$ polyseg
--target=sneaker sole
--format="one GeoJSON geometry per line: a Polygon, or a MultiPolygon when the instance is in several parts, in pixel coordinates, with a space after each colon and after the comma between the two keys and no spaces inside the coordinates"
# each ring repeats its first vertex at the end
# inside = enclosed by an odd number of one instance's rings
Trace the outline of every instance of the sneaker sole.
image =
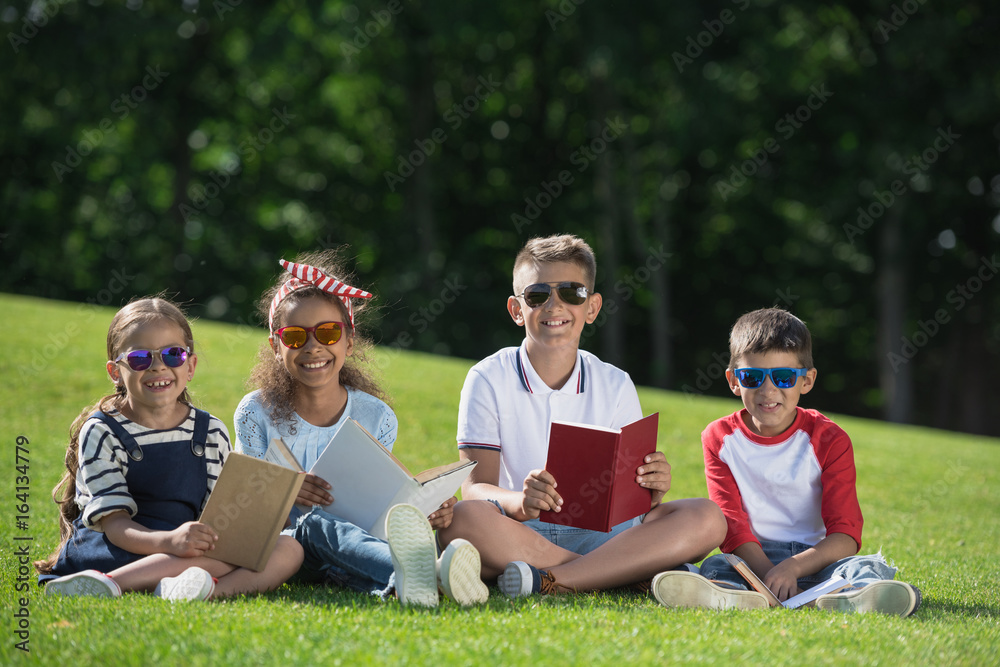
{"type": "Polygon", "coordinates": [[[530,595],[530,583],[527,591],[524,587],[524,581],[532,582],[532,574],[526,563],[516,561],[508,563],[505,568],[504,573],[498,576],[498,586],[503,593],[511,598],[515,598],[530,595]]]}
{"type": "Polygon", "coordinates": [[[73,597],[79,596],[115,598],[121,595],[119,587],[111,578],[92,570],[87,570],[51,580],[45,587],[45,594],[50,595],[55,594],[73,597]]]}
{"type": "Polygon", "coordinates": [[[207,600],[215,590],[215,583],[210,573],[200,567],[190,567],[176,577],[162,579],[153,593],[160,598],[172,601],[207,600]]]}
{"type": "Polygon", "coordinates": [[[463,539],[455,539],[446,549],[441,559],[440,578],[442,588],[446,596],[463,606],[485,603],[489,597],[489,591],[481,578],[481,562],[478,550],[469,542],[463,539]]]}
{"type": "Polygon", "coordinates": [[[816,599],[816,608],[845,613],[863,613],[872,612],[892,614],[904,617],[911,615],[919,606],[922,597],[917,589],[903,582],[888,580],[874,582],[852,592],[823,595],[816,599]]]}
{"type": "Polygon", "coordinates": [[[755,609],[765,609],[769,607],[767,599],[759,592],[724,588],[713,584],[703,576],[683,571],[668,571],[656,575],[652,582],[652,590],[655,597],[660,604],[667,607],[690,608],[706,608],[723,610],[732,609],[748,610],[755,609]]]}
{"type": "Polygon", "coordinates": [[[398,505],[391,508],[386,519],[386,531],[396,578],[395,584],[398,598],[401,604],[434,607],[438,604],[437,554],[432,529],[426,519],[417,508],[409,505],[398,505]]]}

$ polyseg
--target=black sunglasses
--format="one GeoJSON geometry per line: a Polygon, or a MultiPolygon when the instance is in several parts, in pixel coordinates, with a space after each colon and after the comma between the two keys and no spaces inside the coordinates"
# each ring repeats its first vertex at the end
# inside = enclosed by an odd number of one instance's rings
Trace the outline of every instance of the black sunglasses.
{"type": "Polygon", "coordinates": [[[575,282],[560,282],[558,283],[539,283],[528,285],[521,294],[514,296],[523,298],[526,304],[531,308],[535,308],[546,303],[554,290],[565,303],[572,305],[580,305],[585,302],[589,294],[589,290],[585,285],[575,282]]]}

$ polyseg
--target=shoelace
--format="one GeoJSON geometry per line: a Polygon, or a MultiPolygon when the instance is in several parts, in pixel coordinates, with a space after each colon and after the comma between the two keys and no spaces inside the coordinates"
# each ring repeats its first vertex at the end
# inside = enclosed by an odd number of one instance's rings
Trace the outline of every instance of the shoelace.
{"type": "Polygon", "coordinates": [[[543,595],[547,595],[556,593],[557,585],[553,575],[545,571],[539,571],[540,579],[540,593],[543,595]]]}

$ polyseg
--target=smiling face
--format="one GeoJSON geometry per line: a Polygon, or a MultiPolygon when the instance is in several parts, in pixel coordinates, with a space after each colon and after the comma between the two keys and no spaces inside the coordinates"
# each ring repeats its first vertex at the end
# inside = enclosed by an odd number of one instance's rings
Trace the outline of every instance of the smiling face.
{"type": "Polygon", "coordinates": [[[271,337],[271,346],[277,358],[292,378],[308,389],[321,389],[333,386],[339,387],[339,376],[347,357],[353,353],[353,337],[346,314],[336,303],[318,296],[311,296],[303,298],[289,299],[281,305],[276,327],[296,326],[310,328],[322,323],[334,321],[343,322],[345,329],[339,340],[331,345],[323,345],[316,340],[314,332],[309,332],[305,343],[301,348],[291,349],[282,344],[276,335],[271,337]]]}
{"type": "MultiPolygon", "coordinates": [[[[196,354],[191,354],[181,366],[174,368],[166,365],[159,354],[154,354],[150,367],[141,371],[133,371],[125,360],[107,362],[107,370],[112,380],[117,384],[124,384],[127,396],[122,411],[129,419],[150,428],[171,428],[181,422],[188,415],[189,407],[177,401],[193,376],[197,361],[196,354]]],[[[184,332],[178,324],[168,318],[157,318],[132,326],[123,338],[119,353],[126,353],[136,350],[150,350],[158,352],[167,347],[189,347],[184,332]]]]}
{"type": "MultiPolygon", "coordinates": [[[[589,294],[586,301],[579,305],[572,305],[565,302],[553,291],[547,302],[535,308],[526,305],[523,298],[511,296],[508,300],[508,310],[515,323],[526,328],[527,344],[529,356],[542,349],[551,351],[562,350],[576,352],[584,325],[595,321],[601,307],[601,294],[589,294]]],[[[520,267],[516,282],[519,292],[529,285],[537,283],[577,282],[589,286],[585,271],[573,262],[544,262],[533,265],[529,264],[520,267]]]]}
{"type": "MultiPolygon", "coordinates": [[[[817,373],[816,368],[810,368],[805,376],[797,378],[796,384],[792,387],[785,389],[775,387],[770,377],[766,376],[762,385],[755,389],[746,389],[739,384],[732,370],[727,370],[726,375],[731,389],[735,395],[740,396],[748,413],[743,422],[755,433],[765,437],[773,437],[781,434],[791,426],[796,416],[796,408],[801,395],[809,392],[814,385],[817,373]]],[[[736,360],[735,368],[745,368],[749,367],[766,369],[779,368],[801,368],[802,364],[797,355],[787,351],[773,351],[764,353],[746,353],[736,360]]]]}

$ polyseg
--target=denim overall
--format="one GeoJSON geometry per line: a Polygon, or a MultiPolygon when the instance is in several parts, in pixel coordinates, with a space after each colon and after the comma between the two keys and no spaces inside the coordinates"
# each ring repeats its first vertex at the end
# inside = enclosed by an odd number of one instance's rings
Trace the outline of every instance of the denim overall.
{"type": "MultiPolygon", "coordinates": [[[[137,514],[131,519],[152,530],[173,530],[185,522],[197,520],[206,492],[208,475],[205,453],[209,423],[209,413],[195,408],[194,438],[150,445],[143,449],[118,421],[100,411],[90,416],[105,423],[125,448],[130,459],[125,477],[128,490],[137,506],[137,514]]],[[[104,533],[85,527],[80,517],[73,522],[73,534],[64,546],[52,574],[62,576],[88,569],[94,569],[106,573],[144,557],[127,551],[113,544],[104,533]]]]}

